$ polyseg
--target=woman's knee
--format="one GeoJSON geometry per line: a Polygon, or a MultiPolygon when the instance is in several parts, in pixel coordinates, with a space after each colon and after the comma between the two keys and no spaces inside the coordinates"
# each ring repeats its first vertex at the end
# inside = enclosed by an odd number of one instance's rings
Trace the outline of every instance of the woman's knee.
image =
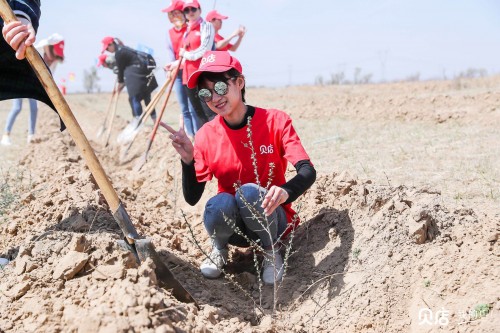
{"type": "Polygon", "coordinates": [[[265,190],[257,185],[253,183],[248,183],[241,186],[237,192],[235,197],[239,207],[243,207],[247,204],[253,204],[262,201],[265,194],[265,190]]]}
{"type": "Polygon", "coordinates": [[[215,196],[209,199],[206,204],[205,209],[205,216],[210,216],[219,217],[224,214],[229,215],[233,215],[236,208],[236,204],[235,197],[228,193],[220,193],[215,196]]]}

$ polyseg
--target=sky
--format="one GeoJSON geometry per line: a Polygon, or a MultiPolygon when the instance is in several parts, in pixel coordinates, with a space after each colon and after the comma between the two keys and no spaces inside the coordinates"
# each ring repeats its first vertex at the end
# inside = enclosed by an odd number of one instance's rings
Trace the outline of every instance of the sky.
{"type": "MultiPolygon", "coordinates": [[[[213,8],[230,17],[222,23],[221,35],[228,35],[241,24],[248,29],[239,49],[234,54],[242,63],[248,86],[264,86],[275,87],[291,85],[312,84],[321,76],[326,82],[334,75],[341,72],[352,81],[356,67],[362,76],[371,75],[371,82],[402,80],[418,75],[421,80],[451,78],[468,69],[484,69],[491,75],[500,73],[500,0],[321,0],[312,1],[294,0],[200,0],[203,18],[213,8]]],[[[44,38],[56,31],[65,37],[65,62],[57,67],[54,76],[58,84],[66,78],[68,93],[83,91],[83,72],[95,66],[101,50],[101,39],[106,36],[119,37],[125,44],[134,48],[141,44],[152,48],[159,68],[166,64],[166,42],[171,25],[162,9],[170,5],[170,0],[88,0],[84,1],[44,0],[38,38],[44,38]],[[75,73],[74,81],[69,80],[70,73],[75,73]]],[[[111,91],[115,77],[108,69],[100,68],[98,72],[100,79],[99,84],[102,91],[111,91]]],[[[164,72],[160,68],[155,73],[160,86],[165,80],[164,72]]]]}

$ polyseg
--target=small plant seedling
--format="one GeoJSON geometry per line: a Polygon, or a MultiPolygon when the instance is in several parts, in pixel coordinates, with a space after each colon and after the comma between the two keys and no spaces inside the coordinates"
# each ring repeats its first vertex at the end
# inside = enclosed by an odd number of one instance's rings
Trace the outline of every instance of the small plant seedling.
{"type": "Polygon", "coordinates": [[[362,251],[358,248],[354,248],[356,249],[353,249],[352,253],[354,261],[355,260],[357,260],[358,259],[361,252],[362,251]]]}
{"type": "Polygon", "coordinates": [[[479,319],[488,315],[492,307],[491,305],[486,303],[482,303],[475,306],[474,310],[475,318],[473,319],[479,319]]]}
{"type": "Polygon", "coordinates": [[[431,283],[431,281],[429,280],[424,280],[424,285],[426,288],[430,287],[431,283]]]}

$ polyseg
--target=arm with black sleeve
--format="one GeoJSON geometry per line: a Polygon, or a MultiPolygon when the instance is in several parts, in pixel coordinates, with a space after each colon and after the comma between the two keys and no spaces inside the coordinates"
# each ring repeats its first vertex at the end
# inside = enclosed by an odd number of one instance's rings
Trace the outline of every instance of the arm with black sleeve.
{"type": "Polygon", "coordinates": [[[182,169],[182,182],[183,194],[185,199],[187,203],[193,206],[199,201],[204,191],[205,186],[206,182],[198,182],[196,178],[196,173],[194,165],[194,160],[189,164],[184,163],[181,159],[182,169]]]}
{"type": "Polygon", "coordinates": [[[289,195],[288,199],[283,204],[288,204],[294,201],[308,189],[312,186],[316,179],[316,171],[314,167],[309,160],[301,160],[295,164],[295,168],[297,172],[297,174],[287,182],[281,186],[289,195]]]}
{"type": "MultiPolygon", "coordinates": [[[[316,179],[316,170],[309,160],[303,160],[296,163],[295,166],[297,174],[287,182],[281,186],[288,193],[289,197],[287,201],[284,204],[290,203],[294,201],[308,189],[312,186],[316,179]]],[[[194,164],[194,160],[190,164],[186,164],[181,159],[182,167],[182,185],[184,197],[187,203],[193,206],[199,201],[204,191],[206,182],[197,182],[194,164]]]]}

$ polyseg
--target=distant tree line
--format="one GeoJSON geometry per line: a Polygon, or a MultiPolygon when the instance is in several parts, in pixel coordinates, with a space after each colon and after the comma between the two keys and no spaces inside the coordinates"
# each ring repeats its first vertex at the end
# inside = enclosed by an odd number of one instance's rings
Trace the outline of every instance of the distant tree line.
{"type": "MultiPolygon", "coordinates": [[[[320,75],[315,78],[315,85],[338,85],[361,84],[367,84],[372,83],[373,75],[370,73],[366,74],[362,73],[362,69],[359,67],[355,67],[352,80],[347,79],[344,71],[339,71],[335,73],[331,73],[329,78],[325,79],[324,77],[320,75]]],[[[470,68],[466,70],[458,73],[453,79],[458,80],[456,79],[479,78],[488,76],[487,70],[479,68],[470,68]]],[[[416,73],[412,74],[401,80],[393,80],[398,81],[415,82],[421,80],[419,71],[416,73]]],[[[443,79],[448,79],[443,74],[443,79]]]]}

